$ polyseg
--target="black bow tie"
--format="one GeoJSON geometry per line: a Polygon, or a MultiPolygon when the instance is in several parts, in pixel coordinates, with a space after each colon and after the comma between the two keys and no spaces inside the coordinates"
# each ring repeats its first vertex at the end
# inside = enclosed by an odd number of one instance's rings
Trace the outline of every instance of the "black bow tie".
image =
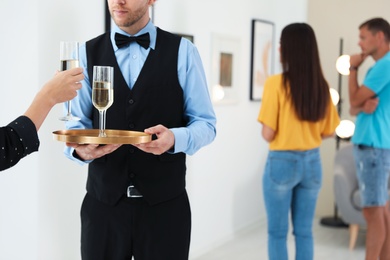
{"type": "Polygon", "coordinates": [[[150,43],[150,38],[149,33],[147,33],[137,36],[128,36],[117,33],[115,35],[115,39],[117,47],[120,48],[121,48],[129,44],[130,43],[135,41],[136,42],[141,46],[146,49],[149,47],[150,43]]]}

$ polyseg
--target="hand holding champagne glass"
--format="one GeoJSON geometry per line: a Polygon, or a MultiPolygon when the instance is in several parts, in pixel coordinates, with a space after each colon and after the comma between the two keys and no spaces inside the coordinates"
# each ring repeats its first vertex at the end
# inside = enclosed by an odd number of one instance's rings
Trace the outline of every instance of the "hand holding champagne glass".
{"type": "MultiPolygon", "coordinates": [[[[74,68],[79,67],[79,55],[78,51],[79,47],[78,42],[60,42],[60,70],[62,71],[74,68]]],[[[71,112],[71,100],[67,101],[67,115],[60,118],[59,119],[63,121],[71,121],[71,120],[75,121],[80,120],[80,118],[73,116],[71,112]]]]}
{"type": "Polygon", "coordinates": [[[92,101],[95,108],[99,110],[99,137],[106,137],[105,130],[106,114],[106,110],[112,105],[114,100],[113,87],[113,67],[103,66],[93,66],[93,78],[92,97],[92,101]]]}

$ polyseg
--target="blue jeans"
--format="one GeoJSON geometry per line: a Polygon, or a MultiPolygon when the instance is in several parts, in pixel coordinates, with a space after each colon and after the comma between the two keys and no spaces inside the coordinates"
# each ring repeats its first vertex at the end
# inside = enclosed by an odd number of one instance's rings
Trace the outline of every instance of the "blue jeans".
{"type": "Polygon", "coordinates": [[[293,235],[295,236],[296,256],[296,260],[313,260],[314,248],[312,228],[316,204],[322,181],[322,169],[319,148],[305,151],[270,151],[267,160],[263,180],[263,188],[268,224],[268,254],[270,260],[288,260],[287,241],[287,237],[289,226],[289,213],[291,209],[291,220],[293,228],[293,235]]]}
{"type": "Polygon", "coordinates": [[[354,145],[354,150],[353,150],[356,166],[357,175],[362,202],[362,207],[371,207],[384,206],[389,199],[388,192],[388,183],[390,168],[390,149],[382,149],[364,146],[362,145],[354,145]]]}

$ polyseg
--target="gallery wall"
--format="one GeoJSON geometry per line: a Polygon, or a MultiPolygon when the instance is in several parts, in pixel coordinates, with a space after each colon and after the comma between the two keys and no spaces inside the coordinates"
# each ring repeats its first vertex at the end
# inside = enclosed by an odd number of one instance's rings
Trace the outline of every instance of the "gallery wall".
{"type": "MultiPolygon", "coordinates": [[[[214,107],[217,115],[217,138],[210,146],[204,148],[197,154],[188,158],[188,166],[187,184],[192,205],[193,224],[191,253],[195,256],[234,237],[235,232],[244,228],[249,228],[260,221],[264,221],[265,215],[262,197],[261,178],[267,151],[267,145],[260,136],[260,125],[256,120],[261,102],[249,102],[251,39],[251,20],[255,18],[275,22],[275,42],[274,46],[277,54],[279,32],[287,23],[306,20],[306,1],[279,1],[249,0],[238,3],[234,1],[193,1],[173,0],[169,1],[159,0],[155,6],[155,24],[164,29],[179,33],[193,35],[204,64],[205,71],[212,91],[215,70],[213,63],[215,40],[230,39],[233,46],[238,43],[239,47],[233,53],[239,64],[233,76],[238,77],[236,86],[235,98],[232,103],[216,103],[214,107]]],[[[221,42],[229,44],[229,40],[221,42]]],[[[278,70],[276,63],[274,72],[278,70]]],[[[273,57],[277,61],[279,57],[273,57]]]]}
{"type": "MultiPolygon", "coordinates": [[[[36,1],[25,1],[22,9],[19,4],[13,1],[0,1],[0,8],[2,12],[0,26],[1,39],[0,43],[1,61],[0,66],[2,81],[1,90],[2,102],[0,102],[0,111],[1,125],[7,124],[20,114],[24,112],[33,95],[37,90],[38,75],[37,62],[39,56],[37,35],[38,27],[38,12],[36,1]],[[28,20],[15,19],[14,10],[18,10],[18,16],[26,18],[28,20]]],[[[27,251],[37,259],[37,250],[36,235],[38,231],[37,223],[38,219],[38,199],[37,195],[38,185],[38,156],[33,156],[30,158],[26,158],[24,163],[15,168],[8,171],[0,172],[0,259],[22,259],[22,255],[28,258],[28,254],[17,252],[22,251],[17,245],[24,245],[23,250],[27,251]]]]}

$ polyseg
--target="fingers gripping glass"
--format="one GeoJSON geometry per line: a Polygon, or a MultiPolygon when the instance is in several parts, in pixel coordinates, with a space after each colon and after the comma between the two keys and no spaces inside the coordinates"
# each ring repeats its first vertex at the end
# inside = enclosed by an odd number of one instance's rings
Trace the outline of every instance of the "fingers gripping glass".
{"type": "MultiPolygon", "coordinates": [[[[79,67],[79,61],[78,46],[79,48],[78,42],[60,42],[60,69],[61,71],[68,70],[74,68],[79,67]]],[[[65,121],[75,121],[80,120],[80,118],[73,116],[71,112],[71,100],[67,101],[67,114],[64,116],[59,118],[60,120],[65,121]]]]}
{"type": "Polygon", "coordinates": [[[93,78],[92,97],[92,101],[94,106],[99,112],[99,137],[106,137],[105,129],[106,121],[106,110],[112,105],[114,100],[113,85],[113,67],[103,66],[93,66],[93,78]]]}

